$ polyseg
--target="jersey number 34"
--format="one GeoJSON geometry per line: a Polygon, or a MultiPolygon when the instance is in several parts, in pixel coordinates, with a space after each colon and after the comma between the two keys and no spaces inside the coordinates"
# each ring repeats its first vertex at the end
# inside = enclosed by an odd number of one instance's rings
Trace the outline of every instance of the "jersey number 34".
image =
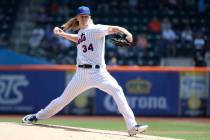
{"type": "Polygon", "coordinates": [[[89,46],[84,45],[82,46],[83,50],[84,54],[85,53],[90,50],[91,51],[95,50],[93,48],[92,42],[89,46]]]}

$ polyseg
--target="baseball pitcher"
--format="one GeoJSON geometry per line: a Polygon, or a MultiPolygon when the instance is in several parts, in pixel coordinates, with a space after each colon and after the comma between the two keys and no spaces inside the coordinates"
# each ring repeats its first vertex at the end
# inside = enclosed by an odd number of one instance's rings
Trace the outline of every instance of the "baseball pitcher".
{"type": "Polygon", "coordinates": [[[91,18],[91,13],[89,8],[85,6],[82,6],[77,9],[77,13],[75,17],[71,19],[62,26],[62,28],[56,27],[54,29],[55,34],[66,39],[77,43],[77,65],[76,72],[71,80],[61,95],[61,96],[51,101],[49,105],[35,114],[31,114],[23,117],[22,122],[29,124],[36,122],[38,120],[48,119],[60,111],[76,97],[86,90],[92,88],[98,88],[112,96],[117,105],[119,111],[123,116],[128,130],[128,134],[131,136],[144,132],[148,127],[148,125],[138,125],[135,119],[134,114],[127,102],[124,94],[122,89],[119,85],[117,81],[112,77],[106,69],[105,58],[104,60],[105,50],[105,36],[107,35],[121,33],[126,35],[126,40],[131,43],[133,41],[132,34],[124,28],[117,26],[110,26],[106,25],[94,24],[91,18]],[[67,30],[79,30],[77,34],[71,34],[64,32],[67,30]]]}

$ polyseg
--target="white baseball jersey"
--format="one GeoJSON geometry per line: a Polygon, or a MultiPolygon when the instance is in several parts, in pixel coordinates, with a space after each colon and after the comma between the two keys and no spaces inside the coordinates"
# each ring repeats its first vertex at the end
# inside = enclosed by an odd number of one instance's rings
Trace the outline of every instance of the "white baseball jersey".
{"type": "Polygon", "coordinates": [[[97,24],[99,25],[92,25],[87,28],[79,30],[78,35],[77,55],[77,65],[86,64],[91,64],[96,65],[105,66],[105,62],[104,58],[105,52],[105,35],[109,34],[108,33],[108,27],[110,26],[105,25],[101,25],[97,24]]]}

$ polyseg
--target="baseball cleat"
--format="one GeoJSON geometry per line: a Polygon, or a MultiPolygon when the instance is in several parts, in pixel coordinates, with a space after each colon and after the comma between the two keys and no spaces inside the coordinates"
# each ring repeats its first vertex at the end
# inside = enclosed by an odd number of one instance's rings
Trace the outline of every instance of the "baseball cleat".
{"type": "Polygon", "coordinates": [[[139,134],[145,132],[148,128],[150,126],[146,125],[135,125],[134,127],[129,130],[128,131],[129,136],[135,136],[133,135],[139,134]]]}
{"type": "Polygon", "coordinates": [[[36,114],[28,114],[30,115],[26,115],[26,116],[22,118],[22,123],[28,124],[32,124],[37,122],[38,119],[36,118],[36,114]]]}

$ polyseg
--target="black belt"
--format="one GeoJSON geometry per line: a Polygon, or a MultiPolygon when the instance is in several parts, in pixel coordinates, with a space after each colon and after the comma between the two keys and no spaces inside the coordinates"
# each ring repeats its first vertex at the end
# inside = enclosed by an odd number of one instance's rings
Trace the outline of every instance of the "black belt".
{"type": "MultiPolygon", "coordinates": [[[[78,65],[78,67],[83,68],[92,68],[94,66],[92,65],[88,64],[84,64],[82,65],[78,65]]],[[[101,67],[99,65],[95,65],[95,68],[98,69],[101,67]]]]}

